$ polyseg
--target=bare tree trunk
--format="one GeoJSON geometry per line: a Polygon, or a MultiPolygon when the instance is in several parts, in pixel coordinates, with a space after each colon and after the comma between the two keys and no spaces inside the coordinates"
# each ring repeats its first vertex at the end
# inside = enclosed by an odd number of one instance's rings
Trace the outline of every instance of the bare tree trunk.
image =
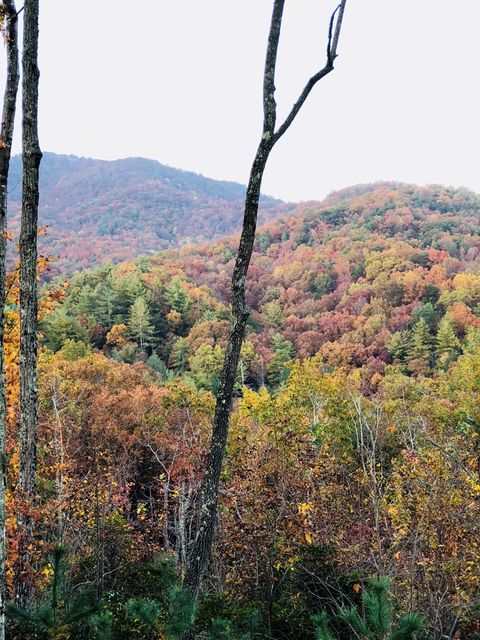
{"type": "MultiPolygon", "coordinates": [[[[291,125],[316,83],[333,70],[346,0],[342,0],[330,19],[326,62],[323,68],[309,80],[282,125],[276,131],[275,74],[278,48],[285,0],[274,0],[273,10],[268,40],[263,87],[263,104],[264,120],[262,137],[252,165],[246,195],[242,233],[233,273],[231,292],[232,322],[217,396],[211,442],[202,487],[198,531],[188,563],[185,583],[193,599],[197,598],[202,578],[208,567],[211,552],[217,514],[219,480],[227,441],[233,392],[242,343],[249,314],[245,300],[245,284],[255,239],[260,192],[263,175],[270,152],[276,143],[291,125]]],[[[184,638],[195,638],[194,629],[186,634],[184,638]]]]}
{"type": "Polygon", "coordinates": [[[24,10],[23,69],[22,93],[23,99],[23,123],[22,141],[23,163],[23,188],[20,245],[20,456],[19,489],[21,501],[20,520],[21,526],[19,560],[16,589],[16,599],[19,606],[26,607],[31,597],[31,583],[26,572],[31,562],[31,555],[26,549],[32,538],[33,524],[30,511],[35,495],[36,455],[38,410],[37,371],[37,312],[38,308],[37,291],[37,239],[39,188],[39,167],[42,156],[38,139],[38,96],[39,72],[37,63],[38,57],[38,32],[39,0],[25,0],[24,10]]]}
{"type": "Polygon", "coordinates": [[[6,442],[7,438],[6,403],[6,395],[4,369],[4,319],[6,264],[7,186],[15,117],[17,95],[19,80],[18,54],[17,16],[14,0],[5,0],[0,6],[0,23],[6,44],[7,58],[7,79],[3,103],[3,109],[0,136],[0,640],[4,640],[5,636],[6,569],[6,540],[5,536],[6,508],[5,504],[7,475],[6,442]]]}

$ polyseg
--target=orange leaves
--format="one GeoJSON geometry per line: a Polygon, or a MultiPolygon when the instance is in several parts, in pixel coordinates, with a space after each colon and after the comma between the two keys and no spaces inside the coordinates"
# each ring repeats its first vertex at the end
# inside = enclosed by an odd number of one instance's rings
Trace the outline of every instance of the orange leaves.
{"type": "Polygon", "coordinates": [[[107,333],[106,338],[107,344],[113,346],[122,347],[128,343],[128,327],[124,324],[114,324],[109,332],[107,333]]]}

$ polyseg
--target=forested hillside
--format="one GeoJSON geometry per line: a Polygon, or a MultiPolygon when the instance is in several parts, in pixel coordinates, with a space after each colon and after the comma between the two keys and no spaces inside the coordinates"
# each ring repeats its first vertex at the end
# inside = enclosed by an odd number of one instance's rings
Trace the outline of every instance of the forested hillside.
{"type": "MultiPolygon", "coordinates": [[[[205,638],[228,637],[227,629],[267,637],[309,640],[324,627],[315,613],[327,611],[336,634],[347,633],[335,615],[339,604],[359,606],[373,585],[368,577],[390,576],[397,614],[413,610],[424,616],[430,637],[441,638],[456,624],[471,638],[479,632],[480,495],[479,414],[478,407],[480,352],[479,197],[468,191],[394,184],[352,188],[331,196],[324,204],[299,208],[294,215],[263,227],[258,235],[248,288],[252,314],[241,356],[226,464],[222,477],[220,523],[208,585],[199,603],[197,626],[205,638]]],[[[35,558],[45,557],[51,541],[60,537],[70,550],[69,573],[73,582],[100,583],[116,636],[150,638],[144,596],[163,621],[165,572],[173,580],[167,554],[182,575],[191,545],[215,396],[230,316],[226,298],[236,239],[229,239],[83,272],[64,282],[51,283],[43,292],[42,323],[40,453],[35,558]]],[[[11,276],[7,357],[15,361],[15,278],[11,276]]],[[[8,380],[10,398],[19,392],[14,367],[8,380]]],[[[9,557],[16,558],[13,534],[9,557]]]]}
{"type": "Polygon", "coordinates": [[[476,56],[475,14],[424,2],[408,8],[405,3],[293,2],[188,3],[152,3],[141,13],[141,31],[114,0],[98,2],[86,28],[85,10],[31,0],[0,0],[0,29],[5,57],[0,147],[0,640],[480,640],[480,195],[469,189],[391,181],[352,185],[322,200],[291,204],[261,194],[267,183],[284,194],[324,193],[329,185],[366,181],[382,173],[424,183],[449,180],[479,189],[471,154],[476,150],[470,75],[461,72],[476,56]],[[118,153],[163,154],[212,174],[246,176],[245,185],[218,181],[139,157],[109,161],[43,152],[43,146],[116,157],[118,153]],[[283,146],[301,118],[309,146],[283,146]],[[257,59],[258,34],[266,36],[266,51],[257,59]],[[447,75],[451,88],[437,97],[447,75]]]}
{"type": "MultiPolygon", "coordinates": [[[[354,188],[332,195],[324,204],[300,208],[294,215],[264,227],[259,231],[249,276],[248,301],[252,309],[247,342],[251,349],[248,371],[252,384],[276,386],[286,374],[281,364],[294,356],[307,357],[320,353],[328,365],[361,368],[366,387],[392,362],[399,361],[412,373],[426,373],[434,367],[444,366],[460,353],[467,331],[480,325],[480,278],[478,274],[480,198],[469,191],[386,185],[354,188]]],[[[220,366],[228,330],[227,300],[236,241],[235,237],[211,244],[79,274],[67,285],[65,303],[51,316],[45,329],[47,342],[54,351],[61,348],[64,337],[79,340],[92,347],[112,351],[116,337],[126,343],[114,350],[115,357],[133,360],[157,356],[168,369],[181,370],[199,366],[200,355],[220,366]]],[[[204,383],[210,389],[214,382],[204,383]]]]}
{"type": "MultiPolygon", "coordinates": [[[[191,172],[177,170],[154,161],[141,158],[107,161],[45,153],[41,165],[41,195],[39,223],[47,232],[39,239],[40,250],[58,259],[52,268],[64,273],[109,262],[114,263],[157,252],[162,249],[221,237],[237,231],[241,225],[245,187],[239,184],[212,180],[191,172]]],[[[9,180],[9,205],[10,215],[9,230],[16,238],[19,228],[19,215],[21,199],[21,157],[17,156],[12,159],[9,180]]],[[[259,218],[264,222],[291,208],[277,200],[264,197],[259,218]]]]}

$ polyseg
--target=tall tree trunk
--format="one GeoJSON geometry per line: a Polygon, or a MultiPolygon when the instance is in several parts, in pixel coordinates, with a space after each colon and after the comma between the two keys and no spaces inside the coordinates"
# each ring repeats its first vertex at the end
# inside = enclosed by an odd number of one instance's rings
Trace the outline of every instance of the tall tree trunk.
{"type": "Polygon", "coordinates": [[[38,57],[38,32],[39,0],[25,0],[24,11],[23,68],[22,91],[23,104],[22,139],[23,167],[23,185],[20,248],[20,457],[19,488],[21,503],[19,564],[17,573],[16,600],[20,606],[27,607],[31,594],[31,582],[28,578],[28,569],[32,559],[27,546],[32,539],[33,525],[31,510],[35,495],[36,455],[38,411],[37,370],[37,234],[39,191],[39,168],[42,155],[38,139],[38,96],[39,72],[37,63],[38,57]]]}
{"type": "Polygon", "coordinates": [[[0,19],[6,44],[7,60],[7,80],[5,89],[0,136],[0,640],[4,640],[5,636],[6,567],[6,539],[5,535],[6,507],[5,503],[7,475],[6,442],[7,436],[4,346],[4,309],[6,293],[5,287],[6,269],[6,260],[7,200],[7,186],[13,136],[17,94],[19,81],[18,54],[17,19],[15,4],[13,0],[4,0],[0,7],[1,14],[0,19]]]}
{"type": "MultiPolygon", "coordinates": [[[[282,125],[276,129],[275,77],[277,56],[285,0],[274,0],[273,10],[268,40],[263,87],[263,111],[264,117],[262,137],[252,165],[246,194],[242,232],[232,278],[231,295],[232,322],[216,402],[211,442],[202,486],[198,530],[186,571],[185,584],[193,599],[197,598],[202,578],[207,569],[210,558],[217,514],[219,482],[227,441],[232,400],[239,358],[249,312],[245,300],[245,284],[255,239],[259,200],[263,175],[269,155],[274,146],[291,125],[316,83],[333,70],[346,0],[342,0],[332,15],[329,26],[326,62],[323,68],[310,78],[282,125]]],[[[195,638],[195,633],[192,628],[184,638],[195,638]]]]}

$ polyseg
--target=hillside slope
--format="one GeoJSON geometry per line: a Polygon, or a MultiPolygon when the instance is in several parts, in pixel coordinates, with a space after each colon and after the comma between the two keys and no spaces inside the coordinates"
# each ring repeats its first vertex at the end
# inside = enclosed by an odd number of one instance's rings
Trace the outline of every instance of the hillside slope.
{"type": "MultiPolygon", "coordinates": [[[[430,624],[426,637],[442,640],[457,623],[465,638],[478,638],[480,483],[480,197],[465,190],[392,184],[354,187],[332,195],[321,205],[303,205],[292,215],[267,224],[259,231],[248,279],[248,298],[252,311],[240,360],[220,492],[221,520],[212,561],[212,587],[203,603],[204,621],[224,610],[237,620],[241,611],[274,611],[264,637],[286,640],[312,640],[311,614],[338,593],[344,603],[361,602],[368,576],[391,575],[395,605],[401,614],[414,606],[430,624]]],[[[103,558],[104,589],[116,604],[118,594],[136,595],[161,576],[148,561],[166,552],[184,558],[194,546],[195,531],[189,527],[196,514],[220,371],[229,329],[228,289],[237,239],[227,238],[201,246],[172,249],[152,257],[86,270],[44,290],[39,388],[40,404],[38,474],[39,503],[36,544],[58,540],[58,507],[66,524],[64,542],[74,550],[75,575],[95,585],[98,557],[103,558]]],[[[8,286],[7,328],[18,324],[18,286],[8,286]]],[[[6,330],[6,361],[16,363],[18,331],[6,330]]],[[[9,399],[19,383],[8,367],[9,399]]]]}
{"type": "MultiPolygon", "coordinates": [[[[40,250],[60,259],[56,267],[64,273],[109,262],[113,263],[134,258],[139,255],[155,253],[163,249],[190,243],[207,241],[233,233],[240,228],[245,187],[236,183],[216,181],[190,172],[178,170],[148,159],[136,158],[108,161],[45,153],[41,165],[41,194],[39,218],[40,225],[47,228],[47,233],[40,241],[40,250]]],[[[12,159],[9,183],[10,215],[9,231],[18,236],[21,199],[21,156],[12,159]]],[[[260,221],[265,222],[292,208],[273,198],[263,197],[260,211],[260,221]]]]}
{"type": "MultiPolygon", "coordinates": [[[[252,309],[247,338],[250,344],[249,369],[257,383],[279,384],[286,373],[283,364],[294,356],[306,357],[320,354],[328,365],[363,369],[366,385],[391,362],[401,363],[413,374],[424,374],[448,363],[460,353],[469,328],[480,327],[480,197],[466,190],[409,186],[376,185],[333,194],[322,205],[302,205],[293,215],[262,227],[258,234],[248,280],[248,301],[252,309]]],[[[202,385],[219,365],[228,330],[228,292],[237,239],[228,238],[206,245],[167,251],[149,259],[79,274],[70,284],[62,312],[46,334],[53,348],[61,348],[63,337],[79,339],[110,352],[116,341],[107,335],[114,325],[122,326],[119,344],[130,361],[154,353],[168,366],[182,371],[208,367],[202,385]]]]}

